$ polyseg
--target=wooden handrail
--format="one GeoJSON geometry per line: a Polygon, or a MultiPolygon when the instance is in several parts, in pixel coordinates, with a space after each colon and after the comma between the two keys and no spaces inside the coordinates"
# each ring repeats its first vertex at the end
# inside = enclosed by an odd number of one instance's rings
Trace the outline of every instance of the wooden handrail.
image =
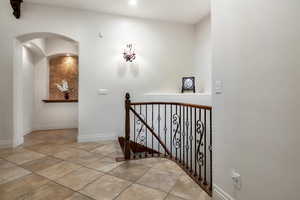
{"type": "Polygon", "coordinates": [[[158,105],[163,105],[168,104],[166,105],[171,105],[186,106],[196,108],[210,110],[212,110],[212,107],[210,106],[201,105],[193,104],[184,103],[176,102],[132,102],[134,103],[130,103],[130,105],[155,105],[153,104],[158,105]]]}

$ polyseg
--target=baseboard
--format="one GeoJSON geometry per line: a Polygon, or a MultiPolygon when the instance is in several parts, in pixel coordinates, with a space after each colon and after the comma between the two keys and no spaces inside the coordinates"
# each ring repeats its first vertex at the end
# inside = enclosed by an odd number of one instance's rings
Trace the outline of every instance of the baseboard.
{"type": "Polygon", "coordinates": [[[62,125],[57,125],[53,124],[51,125],[43,125],[35,126],[33,129],[33,131],[38,130],[54,130],[69,129],[73,129],[78,128],[78,125],[68,125],[70,126],[62,125]]]}
{"type": "Polygon", "coordinates": [[[236,200],[232,197],[222,189],[218,186],[214,184],[213,191],[213,199],[216,200],[236,200]]]}
{"type": "Polygon", "coordinates": [[[10,140],[0,140],[0,146],[1,150],[3,148],[8,148],[12,147],[12,141],[10,140]]]}
{"type": "Polygon", "coordinates": [[[90,134],[80,133],[77,138],[78,142],[91,142],[107,140],[117,140],[117,134],[115,133],[104,133],[90,134]]]}

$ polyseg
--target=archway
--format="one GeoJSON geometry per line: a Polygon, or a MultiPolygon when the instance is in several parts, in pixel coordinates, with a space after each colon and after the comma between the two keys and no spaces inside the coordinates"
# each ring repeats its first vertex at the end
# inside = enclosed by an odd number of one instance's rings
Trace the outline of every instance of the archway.
{"type": "MultiPolygon", "coordinates": [[[[21,35],[15,38],[14,43],[14,53],[13,76],[13,137],[13,146],[15,147],[23,144],[24,140],[23,136],[25,132],[24,119],[25,119],[24,114],[28,108],[24,105],[24,87],[24,74],[23,65],[24,53],[23,49],[25,44],[36,54],[38,58],[45,58],[47,59],[57,55],[73,55],[79,56],[79,43],[75,40],[69,37],[59,34],[55,33],[43,32],[38,32],[34,33],[30,33],[21,35]],[[54,38],[71,43],[77,48],[77,52],[73,51],[72,49],[68,50],[56,51],[52,49],[50,52],[46,51],[43,41],[44,41],[50,38],[54,38]]],[[[78,125],[78,115],[77,117],[77,127],[78,125]]]]}

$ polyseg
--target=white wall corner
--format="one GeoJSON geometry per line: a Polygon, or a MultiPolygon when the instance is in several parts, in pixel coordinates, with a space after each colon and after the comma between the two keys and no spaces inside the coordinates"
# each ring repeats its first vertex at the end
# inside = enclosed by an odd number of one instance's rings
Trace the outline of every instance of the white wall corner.
{"type": "Polygon", "coordinates": [[[8,148],[12,147],[12,141],[10,140],[0,140],[0,149],[4,148],[8,148]]]}
{"type": "Polygon", "coordinates": [[[218,186],[214,184],[213,189],[213,199],[216,200],[236,200],[232,197],[222,189],[218,186]]]}
{"type": "Polygon", "coordinates": [[[80,142],[94,142],[99,141],[112,140],[116,140],[117,138],[117,134],[115,133],[100,133],[90,134],[90,133],[88,134],[82,133],[78,135],[77,141],[80,142]]]}

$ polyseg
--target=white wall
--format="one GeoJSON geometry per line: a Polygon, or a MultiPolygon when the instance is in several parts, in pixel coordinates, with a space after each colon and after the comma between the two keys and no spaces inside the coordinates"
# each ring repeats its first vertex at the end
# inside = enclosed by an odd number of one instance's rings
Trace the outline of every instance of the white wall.
{"type": "Polygon", "coordinates": [[[30,41],[30,42],[37,46],[44,56],[45,54],[46,56],[47,51],[46,53],[46,40],[43,38],[37,38],[30,41]]]}
{"type": "Polygon", "coordinates": [[[4,120],[5,127],[1,129],[1,139],[9,139],[11,135],[12,107],[12,44],[14,38],[26,33],[37,32],[51,32],[61,34],[79,41],[80,51],[79,65],[80,69],[79,85],[80,89],[79,96],[80,101],[79,108],[79,127],[80,135],[90,139],[101,138],[109,138],[119,134],[123,134],[123,127],[119,125],[123,124],[123,102],[125,91],[129,91],[136,95],[151,92],[178,92],[181,84],[181,77],[193,70],[193,63],[195,30],[193,26],[175,23],[171,23],[99,14],[91,12],[68,9],[64,8],[46,7],[24,2],[21,19],[16,21],[11,14],[10,3],[1,1],[0,6],[1,42],[2,48],[7,50],[1,53],[1,79],[0,92],[8,95],[0,97],[3,103],[0,107],[1,112],[8,113],[4,120]],[[137,61],[132,65],[124,64],[122,57],[122,50],[129,41],[133,43],[137,50],[137,61]],[[109,89],[109,94],[105,96],[98,96],[97,90],[101,88],[109,89]],[[101,31],[105,37],[101,40],[97,34],[101,31]]]}
{"type": "Polygon", "coordinates": [[[300,178],[299,174],[300,164],[299,154],[300,128],[299,118],[300,108],[299,100],[300,96],[299,84],[300,70],[300,40],[299,36],[300,28],[299,20],[300,14],[300,0],[294,0],[285,1],[279,0],[251,0],[247,1],[233,0],[214,0],[212,4],[213,9],[212,18],[213,42],[213,81],[222,80],[224,91],[222,95],[213,94],[215,132],[214,183],[237,200],[295,200],[300,198],[299,188],[300,184],[300,178]],[[230,175],[231,169],[235,169],[242,175],[242,187],[240,191],[233,188],[230,175]]]}
{"type": "Polygon", "coordinates": [[[67,41],[66,39],[55,37],[51,37],[46,39],[46,52],[47,56],[49,56],[61,54],[65,54],[78,55],[78,48],[77,44],[72,41],[67,41]]]}
{"type": "Polygon", "coordinates": [[[197,90],[201,92],[207,93],[211,93],[211,79],[212,57],[212,51],[211,30],[211,18],[209,14],[208,16],[204,17],[200,22],[196,24],[195,29],[196,27],[196,42],[195,59],[196,65],[195,63],[196,78],[197,76],[196,81],[198,89],[197,90]]]}
{"type": "Polygon", "coordinates": [[[33,125],[34,95],[34,86],[33,82],[34,78],[34,58],[30,50],[25,47],[23,47],[23,52],[22,50],[23,56],[22,70],[23,72],[23,123],[23,133],[26,134],[30,133],[33,129],[33,125]]]}

